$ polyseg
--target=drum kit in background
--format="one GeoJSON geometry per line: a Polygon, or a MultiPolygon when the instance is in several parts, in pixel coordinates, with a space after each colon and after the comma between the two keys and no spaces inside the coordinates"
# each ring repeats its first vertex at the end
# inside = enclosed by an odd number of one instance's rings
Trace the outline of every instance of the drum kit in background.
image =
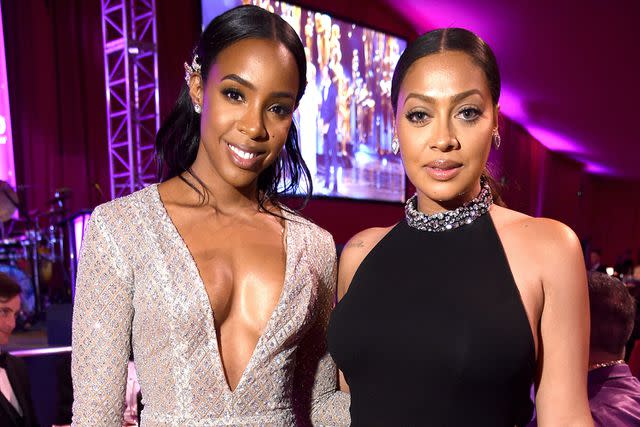
{"type": "Polygon", "coordinates": [[[67,205],[72,192],[66,188],[57,190],[48,202],[47,210],[42,211],[28,212],[21,203],[14,189],[6,182],[0,180],[0,271],[13,279],[22,289],[22,311],[17,322],[19,328],[28,329],[36,322],[43,319],[48,305],[56,303],[68,303],[72,301],[77,265],[77,255],[85,224],[91,212],[83,211],[70,214],[67,205]]]}

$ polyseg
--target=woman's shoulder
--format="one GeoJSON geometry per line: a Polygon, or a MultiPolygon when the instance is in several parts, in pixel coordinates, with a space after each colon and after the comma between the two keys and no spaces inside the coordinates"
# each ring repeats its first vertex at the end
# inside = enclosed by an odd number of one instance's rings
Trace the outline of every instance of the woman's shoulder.
{"type": "Polygon", "coordinates": [[[322,246],[331,246],[335,249],[335,243],[332,235],[329,231],[314,223],[311,219],[307,218],[298,212],[286,210],[282,209],[283,215],[288,222],[287,226],[288,232],[294,233],[299,237],[307,236],[307,243],[316,243],[322,246]]]}
{"type": "Polygon", "coordinates": [[[544,253],[551,256],[561,255],[567,251],[574,251],[580,248],[580,242],[575,232],[567,225],[557,220],[544,217],[535,217],[510,209],[494,205],[491,210],[491,216],[500,234],[508,233],[519,240],[526,241],[530,247],[538,249],[544,249],[544,253]]]}
{"type": "Polygon", "coordinates": [[[372,249],[394,228],[395,224],[387,227],[372,227],[361,231],[352,236],[346,244],[342,254],[349,258],[357,258],[362,255],[362,259],[372,249]]]}
{"type": "Polygon", "coordinates": [[[132,221],[141,214],[156,206],[157,194],[156,183],[125,196],[119,197],[99,205],[94,209],[91,215],[94,221],[100,221],[115,226],[124,225],[132,221]]]}
{"type": "Polygon", "coordinates": [[[374,227],[363,230],[354,235],[345,245],[340,257],[339,268],[338,291],[338,297],[341,298],[346,293],[355,273],[363,261],[371,251],[397,224],[385,227],[374,227]]]}

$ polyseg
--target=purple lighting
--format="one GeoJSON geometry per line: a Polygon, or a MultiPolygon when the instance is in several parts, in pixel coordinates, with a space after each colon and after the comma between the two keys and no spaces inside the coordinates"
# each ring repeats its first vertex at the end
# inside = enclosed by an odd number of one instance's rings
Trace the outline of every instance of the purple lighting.
{"type": "MultiPolygon", "coordinates": [[[[584,149],[580,144],[569,137],[553,130],[532,124],[525,107],[525,103],[522,96],[510,88],[503,85],[499,101],[500,107],[500,111],[509,118],[523,125],[531,135],[545,147],[551,151],[567,153],[577,156],[581,156],[586,154],[584,149]]],[[[587,168],[588,171],[595,170],[600,170],[600,173],[604,173],[605,169],[594,165],[591,169],[587,168]]],[[[583,162],[588,165],[590,162],[583,162]]]]}
{"type": "Polygon", "coordinates": [[[86,231],[86,227],[90,218],[90,214],[85,214],[77,217],[73,220],[74,234],[75,242],[75,253],[71,255],[75,257],[76,260],[79,259],[79,254],[85,231],[86,231]]]}
{"type": "Polygon", "coordinates": [[[499,102],[501,113],[519,122],[526,120],[527,116],[521,97],[517,95],[514,91],[504,85],[502,85],[499,102]]]}
{"type": "Polygon", "coordinates": [[[584,166],[584,170],[589,173],[599,175],[615,175],[615,170],[611,168],[602,165],[589,159],[587,154],[582,146],[566,136],[554,131],[547,129],[527,124],[526,128],[533,137],[549,150],[556,152],[561,152],[571,154],[573,158],[581,162],[584,166]]]}
{"type": "Polygon", "coordinates": [[[610,168],[594,162],[590,161],[582,161],[585,165],[585,171],[592,174],[597,175],[606,175],[610,176],[615,174],[615,171],[610,168]]]}
{"type": "Polygon", "coordinates": [[[38,348],[12,351],[11,354],[16,357],[28,357],[48,355],[54,354],[67,353],[72,352],[72,346],[68,346],[66,347],[60,347],[38,348]]]}
{"type": "Polygon", "coordinates": [[[584,149],[578,144],[569,138],[555,131],[537,126],[531,125],[524,125],[530,134],[544,146],[552,151],[579,154],[584,154],[584,149]]]}
{"type": "Polygon", "coordinates": [[[16,187],[14,164],[10,109],[7,78],[4,39],[4,32],[2,22],[2,13],[0,9],[0,179],[6,181],[14,188],[16,187]]]}
{"type": "Polygon", "coordinates": [[[480,7],[475,9],[470,14],[468,5],[461,1],[420,1],[412,2],[396,0],[385,0],[390,5],[408,20],[413,23],[415,27],[420,33],[437,28],[452,27],[459,27],[466,28],[478,34],[490,43],[494,49],[498,48],[496,41],[488,35],[494,33],[496,25],[502,25],[502,15],[494,8],[480,7]]]}

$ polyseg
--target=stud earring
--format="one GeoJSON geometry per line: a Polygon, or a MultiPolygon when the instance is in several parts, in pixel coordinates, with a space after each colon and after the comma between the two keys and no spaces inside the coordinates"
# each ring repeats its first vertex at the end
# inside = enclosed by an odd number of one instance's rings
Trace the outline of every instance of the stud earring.
{"type": "Polygon", "coordinates": [[[399,145],[399,140],[397,135],[395,134],[394,133],[392,140],[391,148],[394,155],[397,155],[399,151],[400,146],[399,145]]]}
{"type": "Polygon", "coordinates": [[[201,106],[198,104],[194,104],[194,111],[198,114],[202,113],[201,112],[201,106]]]}
{"type": "Polygon", "coordinates": [[[499,149],[501,142],[501,137],[499,133],[498,128],[495,128],[492,135],[493,143],[496,149],[499,149]]]}

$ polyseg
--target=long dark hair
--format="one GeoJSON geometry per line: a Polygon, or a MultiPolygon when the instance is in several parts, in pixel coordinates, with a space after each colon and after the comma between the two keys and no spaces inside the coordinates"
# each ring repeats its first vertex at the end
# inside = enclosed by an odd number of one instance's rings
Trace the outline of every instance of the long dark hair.
{"type": "MultiPolygon", "coordinates": [[[[447,51],[458,51],[466,53],[480,68],[486,77],[494,106],[498,104],[501,88],[501,81],[499,69],[495,55],[489,45],[473,32],[462,28],[444,28],[428,32],[420,36],[407,47],[400,57],[395,68],[392,80],[391,98],[394,115],[397,113],[398,95],[407,72],[413,63],[426,56],[447,51]]],[[[499,193],[499,185],[491,175],[486,166],[482,173],[489,183],[495,203],[503,206],[505,205],[499,193]]]]}
{"type": "MultiPolygon", "coordinates": [[[[203,32],[193,52],[198,57],[204,86],[210,69],[220,52],[234,43],[244,39],[268,39],[280,42],[292,53],[298,68],[299,87],[296,99],[296,106],[302,97],[306,87],[306,58],[302,42],[292,27],[280,17],[257,6],[247,5],[231,9],[213,19],[203,32]]],[[[208,188],[190,169],[195,160],[200,142],[200,115],[195,113],[189,91],[189,87],[185,83],[173,109],[158,131],[155,144],[158,169],[158,180],[164,181],[177,176],[200,194],[202,202],[205,203],[208,197],[208,188]],[[185,172],[190,174],[202,188],[201,190],[182,176],[185,172]]],[[[295,193],[301,188],[306,189],[301,208],[305,205],[312,193],[312,181],[310,173],[301,155],[297,126],[292,121],[283,151],[276,161],[260,174],[257,181],[259,207],[264,211],[271,212],[265,206],[266,201],[286,209],[278,200],[282,195],[295,193]]]]}

